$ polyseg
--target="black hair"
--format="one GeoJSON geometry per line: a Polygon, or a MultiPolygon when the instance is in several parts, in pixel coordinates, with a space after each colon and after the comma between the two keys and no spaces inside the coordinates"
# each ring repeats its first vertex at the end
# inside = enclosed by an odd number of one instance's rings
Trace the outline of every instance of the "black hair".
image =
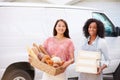
{"type": "Polygon", "coordinates": [[[66,21],[62,19],[58,19],[55,24],[53,30],[53,36],[56,36],[57,34],[56,28],[55,30],[57,24],[59,24],[57,23],[61,21],[65,24],[66,28],[66,31],[64,33],[64,37],[70,38],[69,33],[68,25],[66,21]]]}
{"type": "Polygon", "coordinates": [[[88,19],[83,27],[83,32],[85,37],[88,38],[90,36],[88,32],[89,25],[93,22],[95,22],[97,25],[97,36],[100,36],[98,37],[104,38],[105,36],[105,31],[104,24],[99,20],[93,18],[89,18],[91,19],[88,19]]]}

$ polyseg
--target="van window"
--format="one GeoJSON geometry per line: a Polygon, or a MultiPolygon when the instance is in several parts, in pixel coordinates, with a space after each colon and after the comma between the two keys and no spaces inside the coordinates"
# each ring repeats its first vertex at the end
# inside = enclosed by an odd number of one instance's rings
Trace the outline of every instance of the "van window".
{"type": "Polygon", "coordinates": [[[114,25],[112,23],[105,14],[96,12],[93,12],[93,16],[92,14],[93,18],[94,18],[99,20],[103,22],[105,27],[105,36],[112,36],[112,35],[114,31],[114,25]]]}

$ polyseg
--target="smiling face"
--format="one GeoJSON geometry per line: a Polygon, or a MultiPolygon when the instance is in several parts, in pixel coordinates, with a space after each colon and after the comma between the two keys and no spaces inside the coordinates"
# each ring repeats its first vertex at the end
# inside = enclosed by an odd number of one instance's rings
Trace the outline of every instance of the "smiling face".
{"type": "Polygon", "coordinates": [[[97,26],[96,22],[92,22],[89,26],[88,28],[88,32],[90,36],[96,36],[97,34],[97,26]]]}
{"type": "Polygon", "coordinates": [[[57,34],[64,34],[64,33],[66,30],[66,26],[64,22],[63,21],[59,21],[56,26],[55,28],[57,32],[57,34]]]}
{"type": "Polygon", "coordinates": [[[62,19],[58,19],[55,24],[53,30],[53,36],[59,35],[63,35],[65,37],[70,38],[69,33],[69,31],[68,26],[66,21],[62,19]]]}

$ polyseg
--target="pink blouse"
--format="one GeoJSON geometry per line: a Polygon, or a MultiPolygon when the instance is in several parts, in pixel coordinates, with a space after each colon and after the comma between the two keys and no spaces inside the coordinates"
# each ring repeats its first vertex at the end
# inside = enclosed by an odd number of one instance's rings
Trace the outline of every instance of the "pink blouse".
{"type": "Polygon", "coordinates": [[[63,40],[58,40],[54,37],[51,37],[49,38],[45,41],[43,45],[46,51],[47,51],[50,56],[54,55],[55,56],[59,57],[64,61],[68,61],[70,58],[70,53],[74,53],[74,46],[71,40],[72,39],[67,38],[63,40]]]}

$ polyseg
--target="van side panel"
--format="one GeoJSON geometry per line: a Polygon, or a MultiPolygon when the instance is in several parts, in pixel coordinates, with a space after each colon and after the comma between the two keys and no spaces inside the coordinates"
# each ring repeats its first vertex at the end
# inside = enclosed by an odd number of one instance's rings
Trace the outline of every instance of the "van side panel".
{"type": "MultiPolygon", "coordinates": [[[[0,55],[1,53],[0,60],[0,69],[0,79],[1,79],[5,71],[9,65],[16,63],[17,63],[20,67],[19,62],[27,63],[28,65],[28,55],[27,50],[26,50],[28,46],[31,47],[33,42],[37,43],[38,44],[43,44],[44,40],[49,37],[53,35],[53,28],[56,21],[56,20],[61,18],[67,21],[69,28],[69,30],[70,36],[75,46],[75,59],[77,54],[85,40],[82,30],[83,26],[87,19],[92,18],[92,12],[96,11],[96,10],[80,8],[52,7],[30,6],[4,6],[0,7],[0,55]]],[[[118,44],[120,44],[120,37],[106,37],[106,39],[110,47],[110,55],[109,55],[111,60],[114,64],[111,63],[109,68],[107,69],[106,69],[105,73],[113,73],[116,69],[120,61],[120,57],[119,57],[118,53],[120,53],[119,47],[120,47],[118,44]],[[113,42],[112,44],[110,43],[113,42]],[[114,47],[113,45],[114,42],[114,47]]],[[[79,74],[75,72],[75,64],[71,64],[67,69],[67,77],[77,77],[79,74]]],[[[42,78],[42,74],[43,72],[37,69],[35,69],[35,75],[34,73],[35,79],[36,80],[40,79],[42,78]]],[[[32,67],[30,66],[29,66],[30,68],[32,67]]]]}
{"type": "MultiPolygon", "coordinates": [[[[0,18],[1,16],[0,23],[1,27],[0,28],[0,45],[0,51],[2,56],[0,56],[0,63],[2,63],[2,66],[0,66],[0,70],[4,70],[0,73],[1,78],[5,70],[9,65],[14,63],[17,62],[23,62],[28,61],[27,58],[28,57],[27,54],[26,48],[27,46],[31,46],[33,42],[40,44],[42,44],[47,37],[52,36],[53,25],[54,26],[56,20],[61,18],[66,20],[68,24],[70,32],[71,38],[72,38],[76,48],[78,48],[82,45],[78,45],[77,46],[78,42],[82,43],[82,38],[77,36],[82,36],[81,30],[83,25],[86,20],[87,19],[91,17],[91,12],[87,10],[69,9],[60,8],[56,8],[30,7],[0,7],[0,18]],[[83,16],[81,15],[87,14],[87,16],[83,16]],[[1,62],[5,61],[4,62],[4,63],[1,62]]],[[[39,78],[41,77],[40,74],[37,73],[36,77],[39,78]]],[[[78,49],[76,49],[75,54],[76,54],[78,49]]],[[[69,74],[70,76],[73,74],[69,74]]],[[[39,72],[41,73],[40,70],[39,72]]],[[[74,69],[73,70],[74,72],[74,69]]]]}

